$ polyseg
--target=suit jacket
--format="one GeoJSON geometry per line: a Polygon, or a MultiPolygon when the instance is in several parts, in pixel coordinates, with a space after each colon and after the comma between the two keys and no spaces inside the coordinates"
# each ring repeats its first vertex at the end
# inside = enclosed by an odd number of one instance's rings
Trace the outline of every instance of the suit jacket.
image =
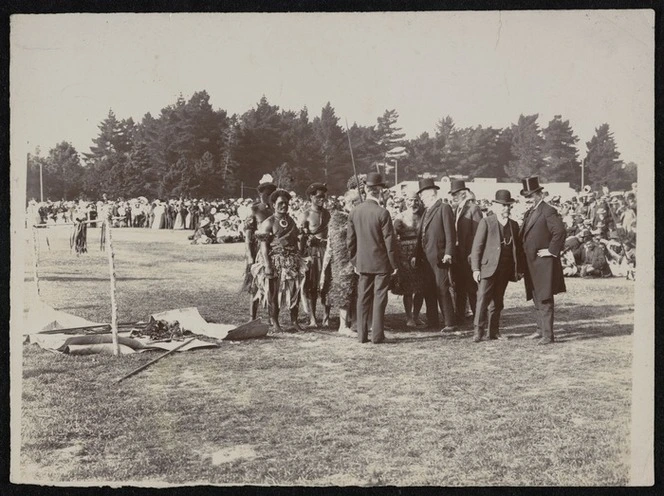
{"type": "Polygon", "coordinates": [[[454,215],[450,206],[439,199],[426,211],[420,226],[416,248],[416,258],[419,260],[426,258],[432,267],[442,267],[441,261],[444,255],[454,256],[455,253],[456,235],[454,227],[454,215]]]}
{"type": "Polygon", "coordinates": [[[562,220],[554,208],[542,201],[535,209],[526,214],[520,233],[526,262],[525,269],[525,280],[527,300],[532,299],[534,295],[541,301],[549,299],[554,295],[566,291],[560,256],[564,246],[566,231],[562,220]],[[538,257],[537,252],[541,249],[548,249],[555,257],[538,257]]]}
{"type": "MultiPolygon", "coordinates": [[[[471,256],[471,267],[474,272],[479,270],[482,278],[487,278],[493,276],[497,270],[500,258],[502,244],[501,243],[499,222],[495,214],[482,219],[479,223],[472,247],[471,256]]],[[[524,263],[518,223],[511,219],[507,219],[513,235],[512,253],[514,262],[513,270],[510,274],[510,281],[518,281],[518,274],[523,273],[523,265],[524,263]]]]}
{"type": "Polygon", "coordinates": [[[460,211],[456,215],[455,229],[456,229],[457,262],[466,263],[470,263],[469,260],[473,244],[473,240],[479,224],[483,217],[481,210],[478,206],[472,203],[466,202],[460,211]]]}
{"type": "Polygon", "coordinates": [[[388,211],[373,200],[366,200],[351,211],[349,215],[346,240],[351,262],[358,272],[377,274],[392,273],[398,266],[396,252],[396,241],[391,219],[388,211]]]}

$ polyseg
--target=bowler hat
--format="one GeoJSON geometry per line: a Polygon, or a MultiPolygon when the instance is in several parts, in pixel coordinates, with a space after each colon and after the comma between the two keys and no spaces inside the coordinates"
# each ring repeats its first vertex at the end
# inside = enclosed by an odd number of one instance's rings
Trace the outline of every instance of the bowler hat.
{"type": "Polygon", "coordinates": [[[522,196],[529,197],[534,193],[542,190],[543,188],[539,183],[539,179],[537,175],[532,177],[526,178],[522,180],[523,189],[520,192],[522,196]]]}
{"type": "Polygon", "coordinates": [[[326,184],[318,182],[314,182],[308,187],[306,192],[307,196],[310,196],[314,194],[318,191],[322,191],[326,193],[327,192],[327,188],[326,184]]]}
{"type": "Polygon", "coordinates": [[[435,183],[433,178],[424,178],[419,180],[419,185],[418,194],[425,190],[429,189],[433,189],[437,190],[441,189],[435,183]]]}
{"type": "Polygon", "coordinates": [[[450,189],[449,194],[452,195],[460,191],[465,190],[469,191],[469,190],[466,186],[464,180],[452,180],[450,183],[450,189]]]}
{"type": "Polygon", "coordinates": [[[373,172],[372,172],[367,175],[366,182],[366,186],[371,187],[376,186],[380,186],[384,187],[386,186],[385,182],[384,182],[381,174],[373,172]]]}
{"type": "Polygon", "coordinates": [[[512,198],[509,190],[501,189],[502,190],[497,190],[495,194],[495,198],[492,202],[499,203],[505,205],[509,205],[514,204],[516,200],[512,198]]]}

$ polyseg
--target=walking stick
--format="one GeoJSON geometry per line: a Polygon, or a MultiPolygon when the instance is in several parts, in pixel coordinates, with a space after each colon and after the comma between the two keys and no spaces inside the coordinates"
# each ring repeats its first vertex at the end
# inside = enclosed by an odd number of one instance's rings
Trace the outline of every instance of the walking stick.
{"type": "Polygon", "coordinates": [[[363,201],[362,194],[362,189],[360,188],[360,184],[354,159],[349,129],[347,119],[345,119],[347,134],[352,164],[358,190],[359,195],[361,201],[363,201]]]}

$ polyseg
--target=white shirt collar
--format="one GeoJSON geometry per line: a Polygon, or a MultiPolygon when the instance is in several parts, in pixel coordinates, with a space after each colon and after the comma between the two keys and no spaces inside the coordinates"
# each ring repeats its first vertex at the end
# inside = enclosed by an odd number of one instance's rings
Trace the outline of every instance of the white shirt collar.
{"type": "Polygon", "coordinates": [[[509,219],[510,218],[504,219],[496,214],[497,221],[504,227],[507,223],[509,219]]]}

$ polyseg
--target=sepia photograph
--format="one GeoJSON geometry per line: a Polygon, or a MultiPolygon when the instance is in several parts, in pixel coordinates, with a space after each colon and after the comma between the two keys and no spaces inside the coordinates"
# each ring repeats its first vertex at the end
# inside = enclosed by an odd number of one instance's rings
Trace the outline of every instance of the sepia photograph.
{"type": "Polygon", "coordinates": [[[650,486],[654,484],[655,12],[647,9],[624,10],[235,13],[14,14],[10,18],[10,184],[11,190],[10,479],[13,484],[96,487],[246,486],[650,486]]]}

